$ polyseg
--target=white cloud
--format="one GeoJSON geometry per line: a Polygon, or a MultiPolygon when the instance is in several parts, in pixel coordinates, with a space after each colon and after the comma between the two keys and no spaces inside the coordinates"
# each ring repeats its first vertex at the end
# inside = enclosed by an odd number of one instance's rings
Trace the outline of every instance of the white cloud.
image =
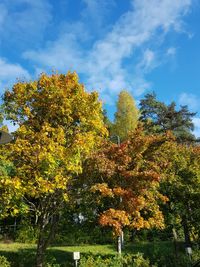
{"type": "Polygon", "coordinates": [[[144,54],[144,64],[145,68],[149,69],[147,68],[151,67],[152,64],[155,59],[155,55],[154,52],[148,49],[147,49],[144,54]]]}
{"type": "Polygon", "coordinates": [[[176,54],[176,50],[178,50],[174,47],[169,47],[167,50],[166,54],[169,56],[174,56],[176,54]]]}
{"type": "Polygon", "coordinates": [[[193,132],[196,137],[200,137],[200,118],[197,117],[193,119],[194,127],[194,132],[193,132]]]}
{"type": "Polygon", "coordinates": [[[182,105],[186,105],[190,108],[188,109],[191,109],[195,111],[198,109],[199,105],[199,99],[195,96],[197,95],[192,94],[189,94],[184,92],[179,96],[179,103],[182,105]]]}
{"type": "MultiPolygon", "coordinates": [[[[104,94],[112,96],[112,94],[118,92],[123,88],[138,94],[142,93],[150,86],[149,82],[145,80],[145,74],[150,71],[155,67],[156,52],[154,52],[150,49],[146,49],[141,57],[137,60],[136,65],[133,59],[135,50],[143,47],[143,45],[147,46],[148,42],[154,40],[156,43],[155,35],[159,36],[158,32],[161,32],[162,35],[171,30],[181,31],[182,23],[182,16],[187,13],[191,4],[192,0],[178,0],[174,1],[168,0],[132,0],[132,9],[122,15],[110,31],[104,37],[93,43],[89,52],[86,52],[79,43],[79,36],[75,33],[64,32],[56,41],[49,44],[43,49],[32,51],[26,51],[24,57],[33,61],[40,67],[54,67],[59,70],[64,71],[70,68],[76,70],[80,73],[85,75],[86,79],[87,88],[95,88],[99,90],[104,94]],[[124,60],[128,60],[129,69],[133,69],[131,73],[124,68],[124,60]]],[[[90,0],[84,0],[90,7],[90,9],[95,8],[90,0]]],[[[80,24],[83,32],[86,25],[80,24]]],[[[167,52],[172,53],[172,50],[167,52]]]]}
{"type": "Polygon", "coordinates": [[[26,70],[21,66],[18,64],[9,63],[4,60],[5,59],[0,58],[0,88],[1,94],[5,88],[11,86],[16,80],[17,79],[30,79],[30,76],[27,70],[26,70]]]}
{"type": "Polygon", "coordinates": [[[90,25],[90,27],[94,28],[95,26],[95,31],[103,30],[105,27],[105,20],[109,17],[109,13],[115,5],[115,1],[113,0],[106,0],[102,1],[96,0],[82,0],[85,5],[85,7],[83,10],[82,15],[83,19],[88,20],[91,22],[90,25]]]}
{"type": "Polygon", "coordinates": [[[137,72],[145,74],[145,72],[148,72],[155,67],[157,63],[156,62],[156,56],[155,52],[151,51],[153,50],[147,49],[143,52],[143,59],[142,57],[139,63],[136,67],[137,72]]]}
{"type": "MultiPolygon", "coordinates": [[[[23,54],[24,58],[27,59],[31,59],[31,61],[35,61],[42,68],[46,67],[50,69],[55,68],[59,70],[65,71],[69,69],[76,69],[77,71],[81,71],[86,62],[84,64],[84,59],[86,56],[82,50],[77,39],[78,39],[76,33],[75,34],[72,30],[71,34],[70,32],[64,34],[55,42],[49,42],[47,46],[44,51],[36,52],[38,51],[28,51],[23,54]]],[[[82,27],[80,24],[80,28],[82,27]]]]}
{"type": "Polygon", "coordinates": [[[44,33],[52,18],[51,13],[51,7],[47,0],[16,0],[11,2],[6,0],[2,0],[0,8],[1,12],[0,19],[0,26],[2,20],[3,27],[0,27],[0,41],[10,40],[9,41],[12,45],[20,47],[26,47],[28,43],[28,45],[34,47],[38,47],[38,43],[43,39],[44,33]]]}

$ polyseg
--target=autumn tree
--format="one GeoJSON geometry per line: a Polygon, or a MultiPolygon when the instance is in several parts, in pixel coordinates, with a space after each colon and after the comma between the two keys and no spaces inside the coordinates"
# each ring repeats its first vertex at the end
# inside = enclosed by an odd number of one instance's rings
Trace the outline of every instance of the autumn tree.
{"type": "Polygon", "coordinates": [[[200,232],[199,223],[200,217],[199,206],[196,204],[200,202],[200,147],[198,146],[178,144],[174,143],[174,144],[171,148],[171,166],[168,173],[169,179],[165,180],[161,187],[163,193],[167,195],[169,199],[168,205],[168,213],[170,213],[171,222],[170,222],[174,230],[182,228],[184,234],[186,247],[191,247],[191,237],[198,239],[200,238],[200,232]]]}
{"type": "Polygon", "coordinates": [[[20,198],[26,207],[26,212],[31,212],[35,215],[39,233],[37,248],[37,252],[36,267],[43,267],[45,251],[54,234],[59,217],[59,213],[65,202],[69,200],[69,193],[71,189],[71,182],[82,170],[82,161],[91,151],[98,142],[102,136],[106,134],[106,129],[104,128],[101,103],[99,102],[97,93],[87,93],[83,85],[79,83],[76,73],[69,73],[65,75],[61,74],[56,74],[50,75],[42,74],[37,81],[29,82],[19,82],[14,85],[11,91],[6,91],[4,95],[4,100],[5,110],[8,119],[19,125],[19,129],[15,132],[15,142],[9,146],[10,157],[14,165],[15,171],[12,176],[12,182],[18,190],[20,198]]]}
{"type": "MultiPolygon", "coordinates": [[[[190,112],[187,106],[181,106],[179,110],[176,109],[176,104],[173,102],[168,105],[157,100],[155,93],[147,94],[144,99],[141,100],[140,107],[140,112],[141,114],[140,119],[144,124],[146,132],[155,134],[156,133],[162,133],[168,130],[172,131],[175,136],[178,143],[174,143],[171,149],[171,164],[172,162],[170,179],[162,185],[162,192],[168,196],[170,200],[167,206],[165,206],[164,211],[167,218],[172,218],[171,223],[173,230],[173,234],[176,229],[175,225],[183,227],[186,246],[191,246],[190,238],[193,227],[193,231],[197,232],[196,222],[195,222],[199,214],[194,204],[199,198],[199,170],[198,165],[199,163],[198,148],[195,144],[196,139],[192,132],[194,125],[192,120],[196,113],[190,112]]],[[[174,234],[175,238],[178,234],[174,234]]]]}
{"type": "Polygon", "coordinates": [[[118,97],[117,106],[117,110],[115,114],[115,116],[114,123],[112,127],[111,134],[119,136],[121,140],[125,140],[128,136],[129,132],[134,130],[137,126],[137,125],[139,114],[138,110],[136,106],[135,101],[131,95],[126,91],[122,90],[119,95],[118,97]]]}
{"type": "Polygon", "coordinates": [[[172,131],[176,137],[178,142],[190,142],[195,140],[195,136],[190,132],[194,129],[194,125],[192,120],[196,113],[190,112],[187,106],[182,106],[177,111],[175,102],[173,102],[168,105],[156,99],[156,93],[148,93],[140,102],[140,121],[142,121],[147,132],[148,133],[162,133],[168,131],[172,131]]]}
{"type": "MultiPolygon", "coordinates": [[[[0,219],[2,219],[10,215],[10,214],[14,216],[17,212],[18,214],[19,207],[20,205],[20,210],[23,210],[23,206],[18,197],[19,195],[19,191],[17,194],[18,186],[10,178],[10,177],[14,171],[14,167],[12,162],[10,161],[8,148],[6,144],[0,144],[0,219]]],[[[0,116],[2,119],[0,119],[0,124],[4,126],[0,126],[0,131],[7,132],[8,132],[8,130],[7,126],[3,125],[3,115],[2,112],[0,116]]]]}
{"type": "Polygon", "coordinates": [[[90,207],[95,207],[94,214],[99,214],[99,221],[101,225],[112,227],[114,235],[118,236],[121,234],[123,227],[127,227],[138,230],[144,228],[148,229],[153,227],[164,228],[164,222],[163,216],[159,208],[159,203],[167,201],[167,198],[159,192],[159,185],[161,180],[165,178],[165,173],[169,165],[169,160],[167,152],[170,148],[171,144],[171,136],[147,136],[141,129],[137,129],[126,141],[119,145],[114,144],[110,142],[105,142],[102,148],[95,152],[85,163],[82,179],[77,182],[82,182],[83,186],[82,191],[90,200],[90,207]],[[90,199],[88,195],[89,187],[93,194],[90,199]]]}
{"type": "Polygon", "coordinates": [[[111,133],[113,125],[109,118],[108,117],[106,109],[104,109],[103,112],[103,120],[106,128],[107,128],[109,136],[111,133]]]}
{"type": "Polygon", "coordinates": [[[16,190],[13,190],[16,185],[15,186],[12,180],[11,182],[10,176],[14,169],[13,166],[12,162],[10,162],[7,156],[7,152],[5,147],[1,146],[0,147],[0,219],[2,219],[6,217],[11,214],[14,215],[19,212],[18,211],[19,206],[19,201],[16,203],[19,199],[18,197],[18,193],[17,195],[13,194],[16,193],[16,190]]]}

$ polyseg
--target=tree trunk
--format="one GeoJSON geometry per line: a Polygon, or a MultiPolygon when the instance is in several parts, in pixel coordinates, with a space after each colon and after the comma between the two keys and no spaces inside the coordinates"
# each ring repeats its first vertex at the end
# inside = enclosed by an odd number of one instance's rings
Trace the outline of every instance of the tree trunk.
{"type": "Polygon", "coordinates": [[[173,227],[172,231],[173,235],[174,245],[176,258],[178,259],[178,245],[177,247],[178,242],[177,244],[178,239],[176,229],[173,227]]]}
{"type": "Polygon", "coordinates": [[[191,243],[189,230],[186,216],[184,216],[182,220],[182,223],[184,231],[185,243],[185,247],[188,248],[186,247],[191,247],[191,243]]]}
{"type": "Polygon", "coordinates": [[[44,260],[46,248],[41,244],[38,242],[37,250],[36,259],[36,267],[43,267],[44,265],[44,260]]]}
{"type": "Polygon", "coordinates": [[[45,254],[47,246],[47,243],[44,236],[45,231],[45,227],[40,227],[40,229],[38,241],[37,245],[36,262],[36,267],[42,267],[44,266],[45,254]]]}
{"type": "Polygon", "coordinates": [[[49,245],[55,234],[56,227],[58,222],[58,215],[53,215],[51,222],[47,223],[49,224],[44,223],[44,218],[40,221],[39,232],[39,236],[37,245],[36,262],[36,267],[44,267],[45,254],[46,250],[49,245]],[[50,227],[49,225],[50,223],[50,227]]]}

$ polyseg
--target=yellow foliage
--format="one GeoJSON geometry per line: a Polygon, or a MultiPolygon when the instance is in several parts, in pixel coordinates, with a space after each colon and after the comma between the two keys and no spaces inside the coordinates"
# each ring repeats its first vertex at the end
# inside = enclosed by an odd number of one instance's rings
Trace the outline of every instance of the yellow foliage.
{"type": "MultiPolygon", "coordinates": [[[[78,77],[76,73],[68,72],[66,75],[60,74],[47,75],[43,73],[37,81],[29,82],[19,82],[14,85],[11,91],[6,91],[4,96],[5,110],[9,118],[15,123],[19,124],[19,128],[15,134],[15,142],[8,145],[9,157],[14,163],[16,170],[16,174],[14,179],[7,179],[3,182],[6,186],[10,186],[22,192],[20,194],[40,199],[49,196],[57,198],[58,196],[67,201],[68,197],[69,183],[72,177],[82,172],[82,162],[90,153],[100,141],[107,133],[103,123],[102,106],[99,100],[97,92],[91,93],[86,92],[84,86],[78,82],[78,77]]],[[[18,213],[14,208],[13,213],[18,213]]]]}

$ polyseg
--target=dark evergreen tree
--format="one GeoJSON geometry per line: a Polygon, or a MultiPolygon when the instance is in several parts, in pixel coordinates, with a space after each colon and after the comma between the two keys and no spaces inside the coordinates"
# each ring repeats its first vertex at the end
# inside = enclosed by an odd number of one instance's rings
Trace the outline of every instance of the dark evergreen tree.
{"type": "Polygon", "coordinates": [[[140,119],[144,124],[145,130],[149,133],[160,133],[165,132],[169,130],[173,132],[179,142],[188,142],[195,141],[195,137],[192,133],[194,126],[192,118],[197,114],[189,111],[187,106],[180,106],[179,110],[176,109],[176,104],[177,103],[173,102],[168,105],[164,103],[157,100],[154,92],[149,94],[145,95],[144,99],[141,100],[140,105],[140,115],[141,113],[140,119]]]}

